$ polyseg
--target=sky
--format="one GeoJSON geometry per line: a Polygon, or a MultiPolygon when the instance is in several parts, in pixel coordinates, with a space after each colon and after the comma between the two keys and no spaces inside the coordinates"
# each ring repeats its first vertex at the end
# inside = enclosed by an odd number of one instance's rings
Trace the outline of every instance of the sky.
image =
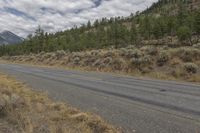
{"type": "Polygon", "coordinates": [[[29,34],[33,33],[39,24],[45,32],[51,32],[62,31],[73,27],[76,25],[78,26],[88,22],[88,20],[94,21],[95,19],[99,19],[103,17],[109,17],[107,18],[118,16],[124,16],[124,17],[128,16],[132,13],[134,13],[137,11],[141,11],[149,7],[152,3],[158,0],[0,0],[0,31],[8,30],[22,37],[26,37],[29,34]]]}

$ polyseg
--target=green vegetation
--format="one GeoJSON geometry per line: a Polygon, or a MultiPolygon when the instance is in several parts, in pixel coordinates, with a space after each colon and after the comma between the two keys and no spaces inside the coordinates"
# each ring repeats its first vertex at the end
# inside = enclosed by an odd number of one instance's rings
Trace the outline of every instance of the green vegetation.
{"type": "Polygon", "coordinates": [[[192,43],[191,38],[192,34],[190,28],[185,26],[181,26],[183,27],[179,27],[177,33],[177,35],[180,41],[182,41],[189,40],[192,46],[192,43]]]}
{"type": "Polygon", "coordinates": [[[197,73],[198,67],[196,64],[192,63],[185,63],[184,65],[184,69],[189,73],[197,73]]]}
{"type": "Polygon", "coordinates": [[[3,46],[0,47],[0,56],[7,55],[20,55],[34,53],[47,52],[51,52],[59,50],[70,51],[79,51],[91,49],[97,49],[110,47],[114,47],[118,48],[125,47],[129,45],[134,45],[141,46],[144,40],[148,41],[158,39],[162,39],[170,36],[173,37],[178,36],[180,43],[184,43],[192,45],[197,42],[193,42],[192,37],[194,35],[200,35],[200,16],[199,9],[193,10],[190,0],[161,0],[140,14],[138,11],[135,15],[131,14],[131,16],[126,18],[122,17],[110,18],[104,18],[100,20],[96,20],[93,24],[89,21],[86,25],[82,25],[81,27],[75,27],[71,29],[62,32],[58,32],[54,34],[50,33],[45,33],[39,26],[34,35],[29,35],[28,37],[21,45],[3,46]]]}

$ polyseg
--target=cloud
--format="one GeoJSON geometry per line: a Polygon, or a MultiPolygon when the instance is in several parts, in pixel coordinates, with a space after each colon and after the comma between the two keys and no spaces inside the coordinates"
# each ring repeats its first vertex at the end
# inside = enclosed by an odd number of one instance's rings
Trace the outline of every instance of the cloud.
{"type": "Polygon", "coordinates": [[[146,9],[149,6],[154,2],[158,0],[75,0],[77,1],[71,0],[0,0],[0,24],[1,30],[9,30],[23,37],[25,37],[36,29],[39,24],[45,31],[50,32],[54,32],[67,29],[72,27],[75,25],[80,25],[87,22],[89,20],[94,21],[95,19],[99,19],[103,17],[125,16],[129,16],[131,12],[132,13],[146,9]]]}

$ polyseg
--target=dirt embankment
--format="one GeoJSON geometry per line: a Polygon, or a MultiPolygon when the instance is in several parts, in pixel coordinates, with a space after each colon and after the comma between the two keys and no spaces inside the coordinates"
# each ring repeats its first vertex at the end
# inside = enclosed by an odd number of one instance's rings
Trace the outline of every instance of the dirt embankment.
{"type": "Polygon", "coordinates": [[[153,78],[175,80],[179,80],[195,82],[200,82],[200,43],[192,46],[180,46],[176,47],[164,45],[149,45],[141,47],[137,47],[131,46],[125,48],[115,49],[112,48],[108,49],[95,50],[78,52],[70,52],[60,51],[49,53],[42,52],[38,54],[34,54],[18,56],[9,56],[2,57],[2,59],[10,62],[19,63],[28,63],[40,65],[56,66],[60,66],[70,68],[77,68],[86,70],[123,73],[136,76],[144,76],[153,78]]]}
{"type": "Polygon", "coordinates": [[[6,75],[0,74],[0,133],[116,133],[120,132],[105,122],[99,117],[88,113],[84,113],[77,110],[68,105],[61,103],[55,103],[51,100],[44,94],[39,93],[32,90],[28,88],[24,85],[9,78],[6,75]]]}

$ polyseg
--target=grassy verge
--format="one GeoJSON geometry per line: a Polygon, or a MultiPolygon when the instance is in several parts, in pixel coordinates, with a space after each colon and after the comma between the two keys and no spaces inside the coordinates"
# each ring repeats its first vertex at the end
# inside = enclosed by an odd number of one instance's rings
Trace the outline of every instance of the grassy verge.
{"type": "Polygon", "coordinates": [[[117,133],[121,131],[119,131],[104,121],[99,117],[89,113],[84,113],[70,106],[63,103],[56,103],[49,99],[47,95],[34,91],[27,87],[23,84],[16,81],[3,74],[0,74],[0,132],[13,133],[117,133]]]}
{"type": "Polygon", "coordinates": [[[69,53],[71,52],[60,51],[49,53],[42,52],[38,54],[31,54],[27,55],[15,56],[2,57],[1,59],[12,63],[20,63],[38,65],[50,66],[66,68],[71,69],[76,69],[90,71],[95,71],[116,73],[134,76],[141,77],[147,77],[159,79],[170,80],[174,80],[194,82],[200,82],[200,49],[199,45],[189,46],[174,47],[164,46],[154,46],[151,45],[147,46],[138,47],[130,46],[126,48],[114,49],[104,49],[87,51],[75,52],[69,53]]]}

